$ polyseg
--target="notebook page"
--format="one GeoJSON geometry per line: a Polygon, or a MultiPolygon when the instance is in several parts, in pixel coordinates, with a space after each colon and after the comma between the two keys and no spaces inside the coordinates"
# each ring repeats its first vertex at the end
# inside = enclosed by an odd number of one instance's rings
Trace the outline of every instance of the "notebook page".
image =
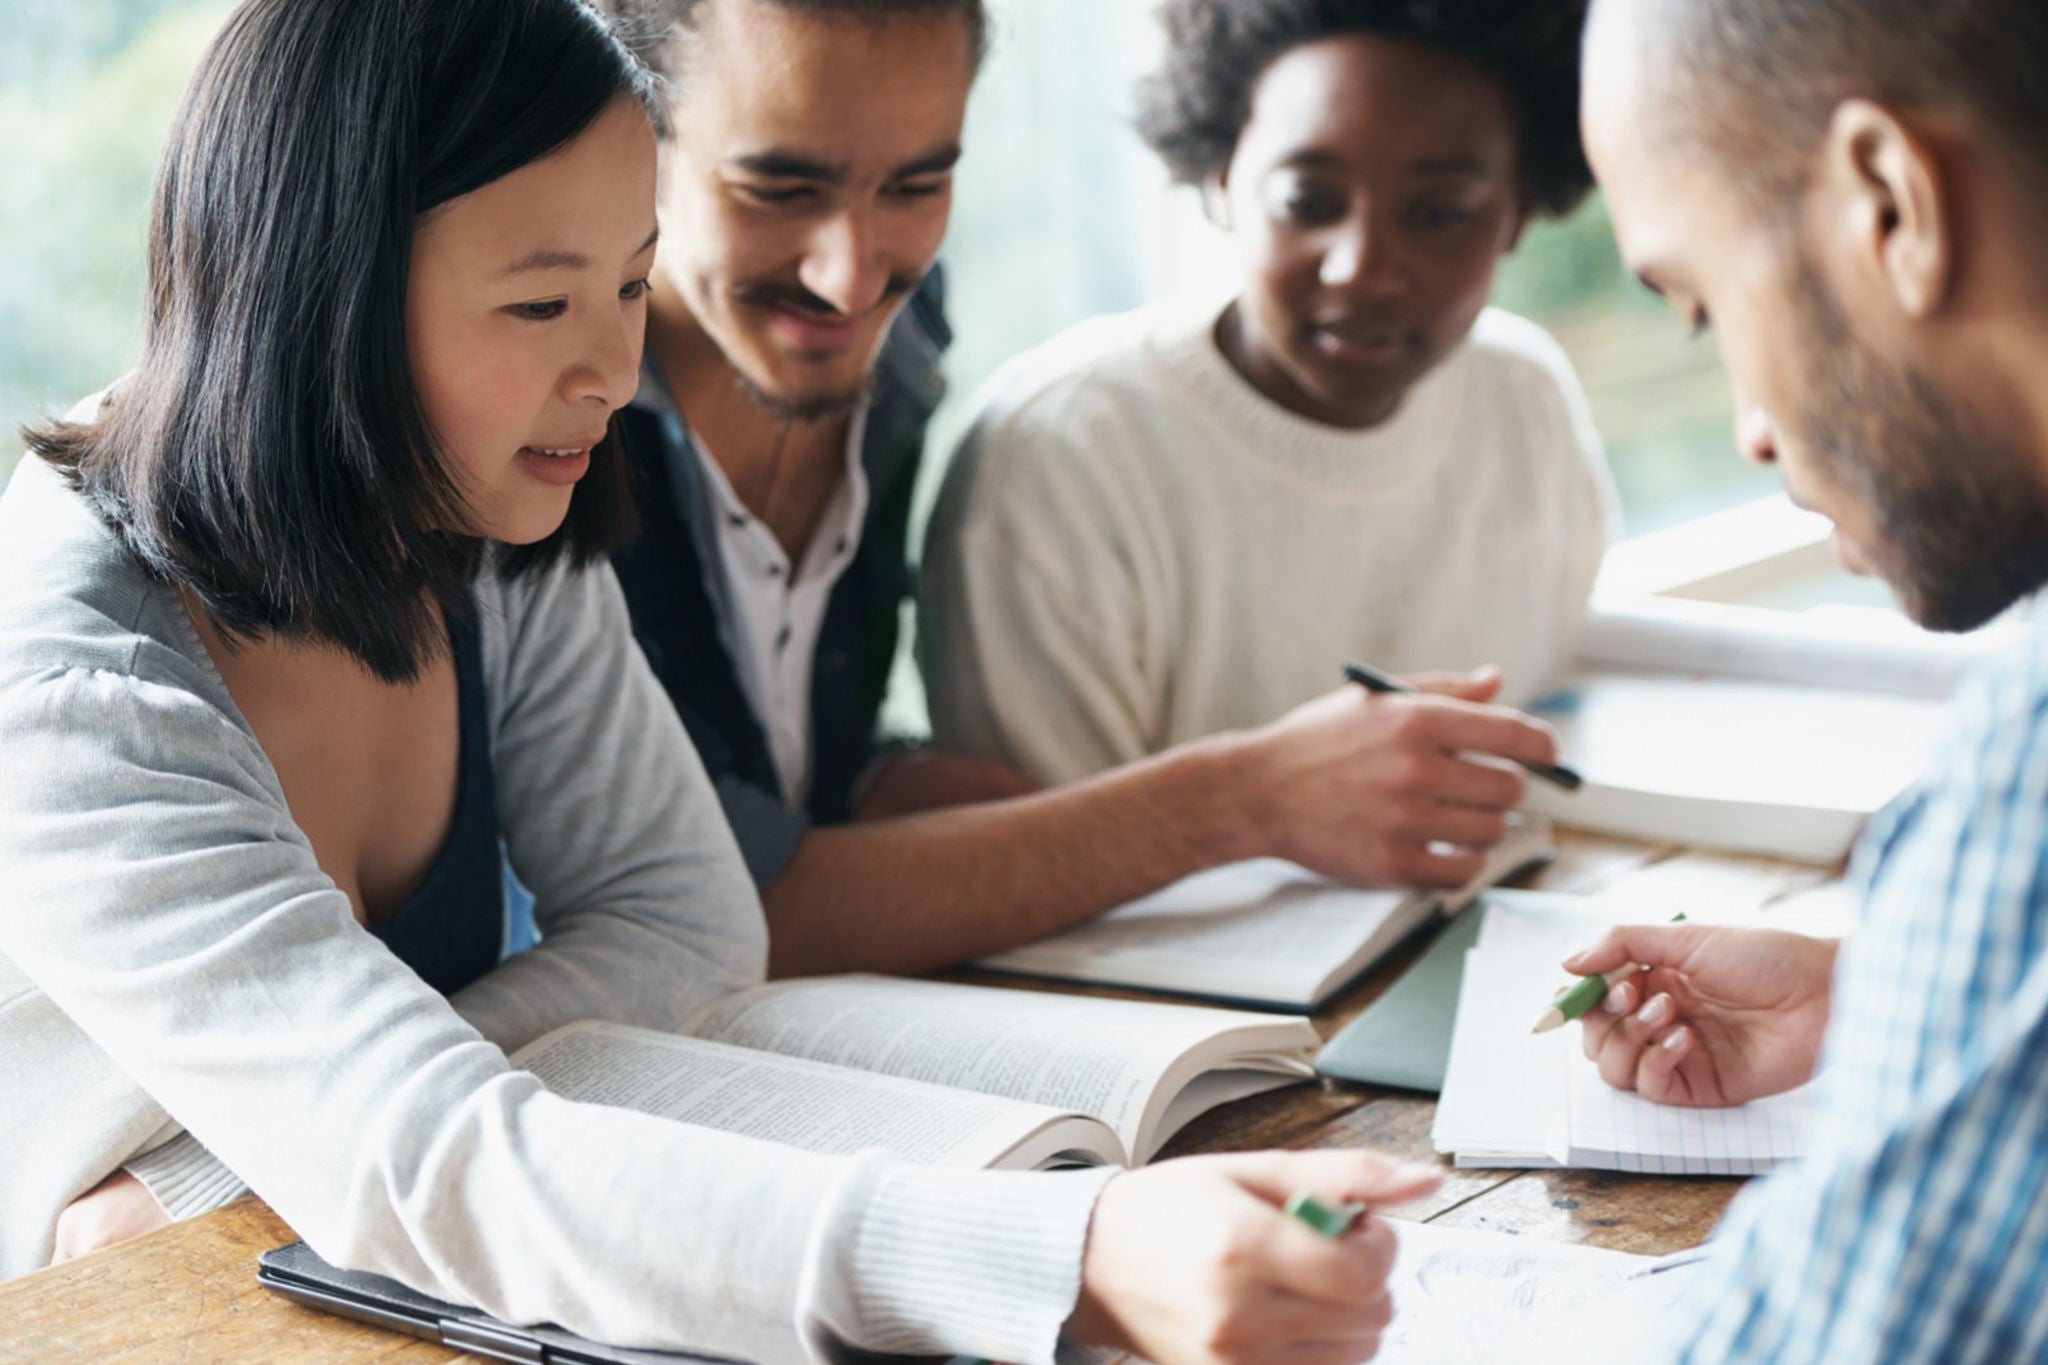
{"type": "MultiPolygon", "coordinates": [[[[1564,1091],[1566,1052],[1576,1045],[1576,1035],[1563,1031],[1530,1036],[1529,973],[1517,955],[1480,947],[1467,954],[1445,1084],[1431,1131],[1437,1151],[1456,1153],[1460,1165],[1528,1166],[1561,1161],[1565,1154],[1564,1091]]],[[[1491,918],[1481,938],[1496,931],[1491,918]]]]}
{"type": "Polygon", "coordinates": [[[1362,890],[1338,885],[1279,859],[1257,859],[1198,874],[1060,934],[979,960],[983,967],[1077,979],[1120,982],[1228,996],[1309,1002],[1324,977],[1407,906],[1408,892],[1362,890]]]}
{"type": "Polygon", "coordinates": [[[1735,1108],[1692,1108],[1652,1103],[1631,1092],[1614,1089],[1601,1080],[1594,1063],[1576,1051],[1569,1062],[1569,1163],[1656,1174],[1752,1175],[1805,1154],[1811,1129],[1814,1083],[1735,1108]]]}

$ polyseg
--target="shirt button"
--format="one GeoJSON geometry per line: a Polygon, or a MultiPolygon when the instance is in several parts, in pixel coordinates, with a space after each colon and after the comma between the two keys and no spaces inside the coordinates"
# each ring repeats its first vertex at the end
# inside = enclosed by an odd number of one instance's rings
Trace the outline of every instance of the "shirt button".
{"type": "Polygon", "coordinates": [[[789,625],[784,625],[778,635],[776,641],[776,650],[785,651],[791,641],[793,631],[789,625]]]}
{"type": "Polygon", "coordinates": [[[736,513],[728,513],[728,523],[735,528],[744,526],[746,523],[744,515],[736,513]]]}

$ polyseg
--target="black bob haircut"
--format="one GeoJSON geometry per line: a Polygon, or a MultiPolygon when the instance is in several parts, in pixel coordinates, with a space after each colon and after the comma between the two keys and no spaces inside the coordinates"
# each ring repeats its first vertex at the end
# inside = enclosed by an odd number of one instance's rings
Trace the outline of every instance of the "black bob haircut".
{"type": "Polygon", "coordinates": [[[1463,59],[1503,87],[1516,125],[1519,173],[1524,198],[1535,211],[1563,217],[1582,201],[1593,186],[1578,127],[1579,61],[1587,0],[1166,0],[1159,11],[1167,42],[1163,67],[1138,88],[1138,129],[1178,182],[1200,184],[1226,169],[1247,120],[1256,85],[1275,61],[1296,47],[1348,34],[1371,34],[1425,45],[1463,59]]]}
{"type": "MultiPolygon", "coordinates": [[[[686,42],[695,29],[704,5],[719,0],[595,0],[611,20],[614,27],[671,95],[685,84],[686,42]]],[[[904,16],[957,17],[965,23],[973,62],[978,66],[986,54],[989,23],[985,0],[753,0],[787,10],[826,17],[878,22],[904,16]]],[[[656,129],[665,139],[670,135],[665,108],[656,118],[656,129]]]]}
{"type": "MultiPolygon", "coordinates": [[[[433,607],[460,612],[486,552],[420,406],[406,351],[405,306],[416,217],[563,147],[623,95],[652,110],[651,77],[581,0],[246,0],[208,48],[182,100],[160,163],[149,224],[145,345],[138,367],[93,419],[25,430],[30,449],[65,474],[154,576],[187,589],[231,640],[268,636],[336,644],[386,681],[409,681],[446,644],[433,607]]],[[[499,566],[507,575],[596,560],[632,533],[629,473],[612,438],[598,448],[561,529],[539,544],[510,551],[499,566]]]]}

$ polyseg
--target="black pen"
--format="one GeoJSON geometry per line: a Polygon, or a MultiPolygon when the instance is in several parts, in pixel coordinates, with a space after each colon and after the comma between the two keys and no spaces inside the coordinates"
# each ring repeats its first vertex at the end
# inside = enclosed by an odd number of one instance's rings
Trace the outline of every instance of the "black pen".
{"type": "MultiPolygon", "coordinates": [[[[1343,671],[1346,679],[1375,693],[1390,694],[1419,694],[1419,690],[1377,670],[1354,661],[1345,663],[1343,671]]],[[[1529,772],[1554,784],[1568,792],[1577,792],[1583,785],[1583,777],[1567,766],[1538,763],[1515,759],[1517,763],[1529,772]]]]}

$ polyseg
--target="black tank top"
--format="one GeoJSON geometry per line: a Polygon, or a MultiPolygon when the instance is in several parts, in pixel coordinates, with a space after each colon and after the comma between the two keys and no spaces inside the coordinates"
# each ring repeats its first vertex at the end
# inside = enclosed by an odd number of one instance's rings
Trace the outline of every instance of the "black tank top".
{"type": "Polygon", "coordinates": [[[397,911],[371,926],[371,931],[428,984],[450,996],[497,966],[504,934],[503,876],[495,788],[482,678],[480,635],[473,609],[449,613],[448,626],[458,684],[459,766],[456,808],[448,835],[425,879],[397,911]]]}

